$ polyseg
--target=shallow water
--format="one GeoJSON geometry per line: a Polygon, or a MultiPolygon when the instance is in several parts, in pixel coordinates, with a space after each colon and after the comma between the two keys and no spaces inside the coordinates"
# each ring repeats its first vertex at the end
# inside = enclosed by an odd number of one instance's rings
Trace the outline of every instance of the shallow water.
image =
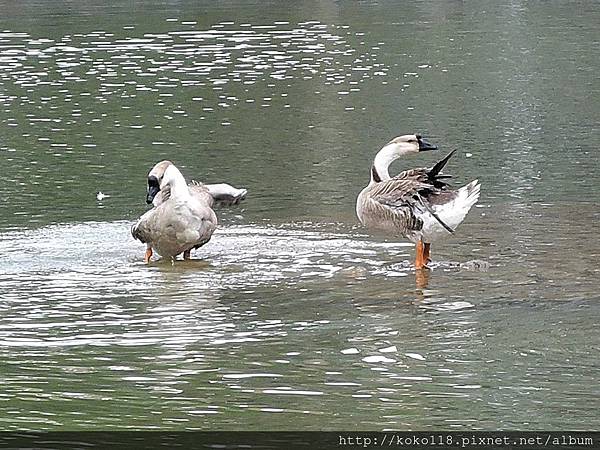
{"type": "Polygon", "coordinates": [[[27,1],[10,6],[0,19],[0,155],[4,168],[0,207],[0,430],[127,429],[591,429],[597,425],[599,366],[598,285],[600,245],[592,234],[600,217],[598,161],[597,11],[584,1],[571,5],[485,2],[472,5],[415,1],[401,12],[395,3],[273,5],[267,11],[251,2],[144,4],[132,11],[126,2],[107,7],[27,1]],[[412,245],[369,235],[355,223],[354,200],[368,178],[368,165],[376,150],[393,136],[418,130],[442,150],[394,165],[428,165],[454,147],[460,149],[447,168],[461,184],[477,177],[483,184],[481,200],[452,239],[434,246],[431,272],[414,274],[412,245]],[[226,181],[249,189],[248,199],[238,207],[217,210],[221,226],[209,244],[195,252],[193,261],[142,263],[144,246],[130,237],[129,227],[144,210],[146,170],[163,157],[174,160],[188,178],[208,182],[226,181]],[[96,201],[98,190],[110,196],[96,201]]]}

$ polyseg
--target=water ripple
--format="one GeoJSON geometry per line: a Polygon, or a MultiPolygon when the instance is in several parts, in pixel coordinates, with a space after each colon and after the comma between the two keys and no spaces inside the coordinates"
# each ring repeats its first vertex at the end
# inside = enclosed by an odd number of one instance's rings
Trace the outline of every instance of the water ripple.
{"type": "MultiPolygon", "coordinates": [[[[372,77],[385,77],[388,68],[378,61],[374,52],[363,44],[358,47],[349,44],[347,27],[316,22],[304,22],[294,25],[287,22],[278,22],[271,25],[258,25],[238,26],[233,23],[195,30],[196,24],[186,24],[185,29],[167,29],[162,32],[137,34],[135,29],[130,30],[131,36],[118,37],[113,33],[101,30],[53,39],[8,31],[0,32],[0,42],[5,42],[0,51],[0,60],[4,69],[1,79],[22,87],[51,86],[72,88],[72,84],[98,82],[96,98],[104,100],[112,96],[132,96],[136,92],[144,91],[167,96],[175,88],[199,86],[212,86],[214,90],[221,90],[229,83],[253,84],[259,81],[282,81],[294,78],[322,78],[326,84],[346,86],[344,95],[358,91],[359,82],[372,77]],[[23,65],[31,65],[33,70],[22,70],[23,65]],[[169,74],[175,74],[179,79],[170,78],[169,74]]],[[[36,100],[42,103],[52,105],[72,96],[67,90],[62,95],[36,100]]],[[[0,95],[0,100],[9,104],[18,99],[13,96],[0,95]]],[[[50,118],[29,117],[29,124],[50,118]]],[[[240,99],[230,98],[224,105],[235,105],[240,99]]],[[[20,100],[32,102],[28,97],[20,100]]],[[[80,114],[76,119],[85,120],[80,114]]]]}

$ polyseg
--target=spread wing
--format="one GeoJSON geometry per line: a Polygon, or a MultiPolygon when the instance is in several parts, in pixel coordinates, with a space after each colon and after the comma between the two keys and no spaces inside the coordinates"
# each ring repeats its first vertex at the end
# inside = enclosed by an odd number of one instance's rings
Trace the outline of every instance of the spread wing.
{"type": "Polygon", "coordinates": [[[205,187],[219,207],[220,206],[229,206],[238,204],[246,198],[247,190],[242,188],[240,189],[234,187],[226,183],[219,183],[217,184],[204,184],[205,187]]]}
{"type": "MultiPolygon", "coordinates": [[[[193,181],[188,184],[189,191],[198,198],[198,200],[211,207],[216,204],[219,206],[227,206],[236,205],[246,198],[247,189],[239,189],[225,183],[211,184],[205,184],[193,181]]],[[[170,198],[170,186],[166,186],[158,192],[153,201],[153,205],[157,206],[164,202],[170,198]]]]}
{"type": "Polygon", "coordinates": [[[454,152],[452,152],[431,168],[418,168],[405,171],[391,179],[377,182],[369,187],[362,200],[362,215],[370,225],[395,231],[405,235],[423,229],[423,223],[422,216],[427,213],[431,214],[440,224],[450,232],[454,232],[438,216],[435,212],[435,205],[448,201],[455,193],[447,189],[448,184],[444,180],[451,177],[440,173],[443,167],[454,152]]]}

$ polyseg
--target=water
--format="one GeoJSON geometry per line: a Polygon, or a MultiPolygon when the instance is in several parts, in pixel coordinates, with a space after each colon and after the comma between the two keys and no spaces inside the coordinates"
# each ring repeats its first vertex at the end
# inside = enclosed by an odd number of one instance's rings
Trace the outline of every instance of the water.
{"type": "Polygon", "coordinates": [[[598,425],[598,261],[600,245],[593,234],[599,219],[598,108],[598,10],[589,2],[534,4],[526,2],[413,2],[400,8],[395,2],[269,4],[250,2],[152,2],[98,6],[80,2],[26,1],[4,6],[0,26],[0,154],[3,170],[0,201],[0,428],[7,430],[181,429],[592,429],[598,425]],[[433,246],[433,271],[417,276],[411,268],[413,246],[366,234],[354,218],[354,200],[368,180],[368,168],[375,151],[393,136],[417,131],[439,146],[442,152],[399,162],[393,167],[429,165],[446,151],[459,148],[448,169],[461,184],[478,177],[483,185],[481,199],[452,240],[433,246]],[[155,161],[171,158],[188,178],[208,182],[226,181],[250,190],[242,206],[218,211],[221,226],[211,242],[195,253],[193,261],[142,263],[144,246],[130,237],[129,226],[145,209],[145,175],[155,161]],[[111,196],[96,201],[98,190],[111,196]]]}

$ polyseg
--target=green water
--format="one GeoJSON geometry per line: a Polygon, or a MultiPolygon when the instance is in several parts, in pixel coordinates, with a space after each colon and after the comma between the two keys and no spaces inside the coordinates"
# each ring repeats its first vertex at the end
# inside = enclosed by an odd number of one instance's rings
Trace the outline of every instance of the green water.
{"type": "Polygon", "coordinates": [[[598,10],[592,2],[145,2],[111,2],[111,6],[54,0],[4,3],[0,20],[0,254],[0,430],[201,429],[273,430],[316,429],[596,429],[599,392],[598,261],[600,246],[594,234],[600,215],[599,135],[598,10]],[[427,280],[415,278],[412,245],[367,235],[353,214],[356,195],[368,181],[368,167],[376,151],[393,136],[420,131],[442,151],[397,162],[392,169],[428,165],[451,149],[460,149],[447,168],[459,185],[477,177],[482,183],[482,197],[453,238],[432,248],[434,266],[427,280]],[[250,191],[240,207],[217,210],[221,226],[209,244],[195,252],[193,262],[142,264],[144,246],[129,236],[129,225],[145,211],[145,176],[156,161],[171,158],[188,178],[211,183],[225,181],[250,191]],[[110,195],[100,203],[97,191],[110,195]]]}

